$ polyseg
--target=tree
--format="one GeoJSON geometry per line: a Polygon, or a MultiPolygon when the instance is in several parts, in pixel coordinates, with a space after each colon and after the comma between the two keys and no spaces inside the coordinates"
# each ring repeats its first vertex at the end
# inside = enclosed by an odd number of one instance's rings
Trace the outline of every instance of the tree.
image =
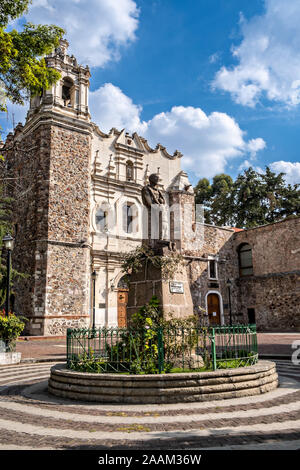
{"type": "Polygon", "coordinates": [[[202,204],[204,207],[204,217],[205,223],[219,225],[229,225],[231,218],[231,191],[233,183],[232,179],[229,175],[223,174],[219,174],[214,177],[211,185],[208,179],[204,178],[200,179],[195,189],[195,200],[196,204],[202,204]]]}
{"type": "Polygon", "coordinates": [[[293,185],[289,184],[284,188],[282,193],[281,212],[281,217],[288,217],[300,215],[300,189],[299,191],[300,185],[298,184],[293,185]]]}
{"type": "Polygon", "coordinates": [[[211,205],[212,215],[211,213],[212,222],[217,225],[230,225],[232,217],[232,195],[231,193],[233,185],[233,181],[231,176],[227,175],[223,173],[223,174],[216,175],[213,179],[212,190],[212,196],[213,196],[211,205]]]}
{"type": "Polygon", "coordinates": [[[260,175],[250,167],[249,169],[245,170],[243,174],[239,174],[233,186],[233,192],[232,196],[233,204],[233,212],[234,216],[233,219],[235,227],[246,228],[254,227],[258,225],[262,225],[266,223],[264,206],[262,202],[262,198],[264,191],[260,175]]]}
{"type": "Polygon", "coordinates": [[[275,221],[282,216],[282,211],[283,195],[286,189],[285,184],[284,177],[284,173],[277,174],[271,171],[269,167],[266,167],[266,171],[265,174],[260,174],[263,182],[263,203],[265,210],[265,218],[266,222],[271,223],[275,221]]]}
{"type": "MultiPolygon", "coordinates": [[[[6,296],[6,288],[7,270],[6,261],[3,250],[3,237],[8,233],[12,233],[11,212],[12,214],[12,199],[4,196],[3,189],[0,185],[0,307],[4,304],[6,296]]],[[[13,283],[15,279],[27,277],[24,273],[20,273],[13,268],[11,271],[11,280],[10,285],[13,290],[13,283]]]]}
{"type": "MultiPolygon", "coordinates": [[[[35,25],[31,23],[26,23],[23,27],[23,31],[19,32],[14,29],[7,31],[10,21],[16,19],[26,12],[31,0],[1,0],[0,7],[0,75],[1,85],[5,93],[6,98],[15,103],[22,104],[32,94],[36,94],[41,93],[43,89],[47,89],[60,78],[60,74],[55,70],[47,67],[44,56],[50,53],[53,49],[59,45],[59,40],[64,35],[64,30],[54,25],[35,25]]],[[[2,111],[6,107],[2,105],[2,111]]]]}
{"type": "Polygon", "coordinates": [[[259,173],[250,167],[242,173],[238,175],[234,182],[229,175],[223,174],[214,176],[211,186],[208,180],[204,178],[200,180],[195,188],[196,198],[196,203],[204,204],[205,212],[205,222],[223,226],[233,226],[241,228],[248,228],[269,223],[275,222],[287,217],[296,216],[300,214],[300,196],[299,185],[294,185],[286,184],[284,178],[284,173],[277,174],[271,171],[269,167],[266,167],[265,173],[259,173]]]}
{"type": "Polygon", "coordinates": [[[208,179],[204,178],[203,178],[201,179],[200,179],[196,187],[195,188],[195,202],[196,204],[200,204],[204,206],[204,219],[205,223],[210,224],[212,223],[210,215],[210,209],[211,211],[210,205],[212,194],[212,188],[210,184],[208,179]]]}
{"type": "MultiPolygon", "coordinates": [[[[47,67],[44,57],[59,45],[59,41],[65,32],[57,26],[35,25],[26,22],[21,33],[14,29],[8,31],[10,22],[20,17],[26,12],[31,0],[1,0],[0,7],[0,111],[6,111],[5,100],[8,99],[14,103],[24,104],[24,100],[28,99],[31,94],[36,95],[47,89],[60,78],[60,74],[55,70],[47,67]]],[[[11,212],[11,199],[4,196],[3,185],[3,180],[0,184],[0,255],[2,251],[2,239],[7,232],[12,233],[11,212]]],[[[0,306],[3,302],[6,294],[6,265],[2,255],[0,259],[0,306]]],[[[25,276],[12,269],[12,280],[17,276],[25,276]]]]}

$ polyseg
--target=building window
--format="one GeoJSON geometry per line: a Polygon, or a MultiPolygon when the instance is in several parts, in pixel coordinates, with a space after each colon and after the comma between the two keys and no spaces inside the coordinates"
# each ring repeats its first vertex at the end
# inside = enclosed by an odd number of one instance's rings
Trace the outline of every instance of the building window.
{"type": "Polygon", "coordinates": [[[247,309],[248,319],[248,323],[251,324],[255,324],[255,309],[253,308],[249,308],[247,309]]]}
{"type": "Polygon", "coordinates": [[[137,231],[137,225],[136,227],[137,219],[137,209],[134,203],[125,203],[123,206],[123,229],[127,234],[133,233],[137,231]]]}
{"type": "Polygon", "coordinates": [[[239,261],[239,266],[240,276],[248,276],[253,274],[252,252],[252,247],[248,244],[244,244],[239,247],[238,251],[239,261]]]}
{"type": "Polygon", "coordinates": [[[101,231],[102,232],[107,230],[107,212],[99,208],[96,213],[96,224],[97,230],[101,231]]]}
{"type": "Polygon", "coordinates": [[[127,161],[126,166],[126,180],[129,181],[133,181],[134,177],[134,171],[133,162],[129,161],[127,161]]]}
{"type": "Polygon", "coordinates": [[[210,259],[208,262],[208,275],[209,279],[214,279],[214,280],[218,279],[217,272],[217,260],[215,259],[210,259]]]}

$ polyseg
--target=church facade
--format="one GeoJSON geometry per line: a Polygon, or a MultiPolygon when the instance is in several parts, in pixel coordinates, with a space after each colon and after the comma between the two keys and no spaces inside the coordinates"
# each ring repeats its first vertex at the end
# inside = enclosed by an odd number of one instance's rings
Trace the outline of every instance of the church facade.
{"type": "MultiPolygon", "coordinates": [[[[293,285],[300,275],[298,253],[282,262],[275,274],[269,265],[264,272],[265,258],[258,261],[253,250],[259,233],[263,233],[264,243],[268,245],[264,228],[250,231],[236,231],[232,228],[208,226],[199,221],[195,212],[193,190],[187,175],[181,168],[182,154],[178,151],[171,155],[160,143],[153,149],[143,137],[112,128],[108,134],[101,131],[91,120],[88,107],[89,69],[78,64],[75,58],[67,53],[67,41],[62,41],[61,46],[46,59],[48,64],[62,73],[60,81],[41,96],[32,98],[25,125],[19,124],[13,133],[9,134],[2,150],[6,158],[4,169],[7,194],[13,198],[15,247],[13,253],[13,267],[26,275],[16,282],[14,310],[28,317],[26,334],[35,336],[64,335],[67,327],[88,327],[94,322],[96,326],[126,326],[127,288],[123,281],[122,262],[124,254],[138,247],[149,234],[141,192],[152,174],[157,175],[158,185],[169,206],[175,207],[179,214],[176,228],[171,224],[170,238],[176,241],[177,248],[183,256],[195,312],[208,324],[255,322],[263,328],[272,328],[300,329],[298,293],[293,285]],[[274,285],[276,302],[267,306],[264,296],[264,284],[269,292],[274,285]],[[277,293],[287,285],[290,291],[281,308],[277,293]]],[[[277,230],[284,225],[287,239],[297,244],[298,218],[280,224],[273,224],[268,236],[276,237],[277,230]]]]}

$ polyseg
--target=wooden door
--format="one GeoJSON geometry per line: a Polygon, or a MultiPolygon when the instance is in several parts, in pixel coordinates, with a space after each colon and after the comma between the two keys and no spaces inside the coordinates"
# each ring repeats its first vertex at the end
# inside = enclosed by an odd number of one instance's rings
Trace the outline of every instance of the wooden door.
{"type": "Polygon", "coordinates": [[[207,307],[209,319],[209,324],[212,325],[219,325],[220,323],[220,299],[218,294],[213,293],[208,295],[207,300],[207,307]]]}
{"type": "Polygon", "coordinates": [[[118,327],[123,328],[127,326],[127,313],[128,293],[128,289],[118,289],[118,327]]]}

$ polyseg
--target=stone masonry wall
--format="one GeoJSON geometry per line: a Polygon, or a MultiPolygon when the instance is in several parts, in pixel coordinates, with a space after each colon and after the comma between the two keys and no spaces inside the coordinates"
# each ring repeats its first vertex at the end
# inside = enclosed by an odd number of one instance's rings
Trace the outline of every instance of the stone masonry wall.
{"type": "Polygon", "coordinates": [[[89,234],[89,200],[90,178],[89,174],[90,170],[90,136],[86,133],[81,133],[75,128],[70,130],[57,126],[52,126],[51,131],[51,161],[50,165],[48,234],[49,240],[53,240],[77,243],[84,240],[87,241],[89,234]]]}
{"type": "Polygon", "coordinates": [[[211,292],[218,293],[221,299],[221,316],[223,312],[223,318],[224,324],[229,324],[230,318],[230,305],[233,324],[234,323],[242,322],[242,318],[238,315],[237,306],[237,299],[235,295],[234,279],[237,277],[238,267],[238,259],[232,256],[233,245],[232,238],[234,232],[230,229],[206,225],[197,224],[196,233],[197,241],[201,240],[201,244],[197,247],[191,240],[191,243],[185,243],[184,255],[190,259],[187,263],[187,267],[194,307],[194,312],[200,315],[202,323],[208,324],[208,318],[206,314],[206,295],[211,292]],[[208,270],[208,261],[209,257],[216,257],[217,263],[217,280],[209,279],[208,270]],[[229,295],[226,283],[228,279],[232,280],[233,286],[231,290],[231,298],[229,303],[229,295]]]}
{"type": "Polygon", "coordinates": [[[88,283],[90,267],[90,256],[88,244],[89,232],[89,192],[90,178],[89,174],[90,162],[90,138],[88,133],[83,133],[76,129],[67,129],[57,126],[51,126],[51,144],[48,227],[48,247],[46,301],[47,318],[45,324],[45,334],[64,334],[67,327],[89,325],[89,290],[88,283]]]}
{"type": "Polygon", "coordinates": [[[255,276],[274,273],[285,273],[299,270],[300,266],[300,217],[282,220],[283,221],[238,232],[234,236],[235,241],[234,246],[235,251],[243,243],[249,243],[252,247],[254,274],[255,276]]]}
{"type": "Polygon", "coordinates": [[[26,325],[25,334],[43,334],[42,317],[45,306],[44,297],[46,278],[46,245],[38,244],[37,240],[45,240],[47,235],[48,193],[49,169],[49,141],[48,137],[49,131],[47,127],[39,127],[25,133],[22,125],[17,125],[14,135],[10,134],[7,139],[4,153],[6,160],[6,178],[13,178],[6,180],[6,192],[13,200],[13,219],[15,244],[12,256],[12,264],[14,269],[26,275],[14,283],[15,304],[15,311],[27,317],[29,321],[26,325]]]}
{"type": "Polygon", "coordinates": [[[59,125],[43,123],[41,119],[34,122],[30,121],[24,127],[18,126],[14,136],[9,136],[5,146],[8,165],[6,172],[7,176],[15,178],[7,188],[8,193],[14,200],[15,248],[13,252],[13,266],[27,276],[15,284],[15,310],[28,318],[25,334],[35,335],[64,334],[67,326],[82,326],[89,322],[89,296],[87,282],[90,261],[89,248],[87,243],[89,227],[89,191],[90,139],[88,131],[74,128],[68,129],[59,125]]]}
{"type": "Polygon", "coordinates": [[[233,254],[242,243],[248,243],[252,246],[253,268],[253,276],[239,277],[238,286],[238,309],[246,318],[248,308],[255,308],[255,317],[258,329],[265,331],[270,330],[291,331],[300,330],[300,218],[291,218],[280,222],[237,233],[234,237],[233,254]]]}
{"type": "MultiPolygon", "coordinates": [[[[208,292],[217,292],[221,297],[223,305],[224,323],[228,325],[230,317],[230,308],[233,323],[249,323],[249,309],[255,309],[255,320],[259,331],[279,330],[284,331],[300,330],[300,218],[292,218],[277,223],[238,232],[234,232],[229,229],[205,225],[197,225],[195,236],[185,243],[184,254],[192,259],[188,265],[195,314],[198,306],[205,310],[206,306],[205,298],[208,292]],[[239,277],[238,247],[243,243],[249,243],[252,248],[254,274],[251,276],[239,277]],[[218,280],[214,281],[208,278],[208,257],[217,255],[218,280]],[[229,289],[225,284],[229,278],[231,283],[229,300],[229,289]]],[[[204,323],[208,321],[204,314],[202,319],[204,323]]],[[[203,310],[198,309],[199,313],[203,315],[203,310]]]]}

